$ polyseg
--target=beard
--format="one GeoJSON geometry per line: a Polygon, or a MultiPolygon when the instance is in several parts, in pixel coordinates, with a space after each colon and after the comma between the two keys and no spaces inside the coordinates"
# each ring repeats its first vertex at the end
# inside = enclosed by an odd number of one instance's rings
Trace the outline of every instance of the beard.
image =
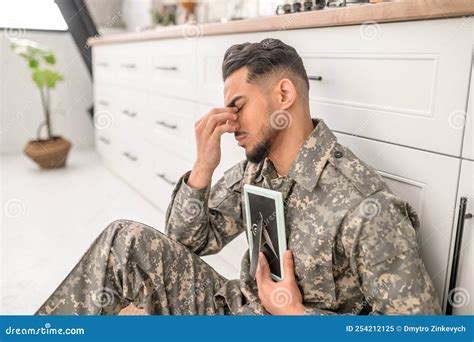
{"type": "Polygon", "coordinates": [[[278,134],[280,132],[269,125],[263,129],[263,136],[262,138],[251,151],[249,151],[246,155],[247,160],[253,163],[259,163],[263,161],[269,154],[272,146],[278,134]]]}

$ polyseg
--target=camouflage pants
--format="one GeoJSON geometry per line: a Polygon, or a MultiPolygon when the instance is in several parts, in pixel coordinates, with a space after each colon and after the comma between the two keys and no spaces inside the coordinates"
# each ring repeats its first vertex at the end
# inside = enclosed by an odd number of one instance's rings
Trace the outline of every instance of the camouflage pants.
{"type": "Polygon", "coordinates": [[[108,225],[92,244],[78,263],[60,285],[37,311],[36,315],[114,315],[132,302],[137,307],[145,310],[148,314],[167,315],[219,315],[230,314],[227,305],[221,306],[216,304],[213,296],[226,280],[198,256],[183,245],[173,240],[164,234],[142,223],[126,220],[117,220],[108,225]]]}

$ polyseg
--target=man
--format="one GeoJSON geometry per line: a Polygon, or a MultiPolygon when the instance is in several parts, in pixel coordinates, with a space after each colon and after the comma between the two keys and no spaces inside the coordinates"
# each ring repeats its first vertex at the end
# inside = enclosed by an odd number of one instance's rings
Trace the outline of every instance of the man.
{"type": "Polygon", "coordinates": [[[236,44],[226,51],[222,67],[226,107],[213,109],[195,123],[197,158],[192,170],[182,177],[175,188],[166,215],[166,235],[141,223],[124,220],[115,221],[104,230],[64,281],[39,310],[37,314],[116,314],[130,303],[150,314],[306,314],[313,315],[356,314],[441,314],[438,298],[421,259],[416,237],[419,221],[411,206],[393,194],[377,173],[336,140],[335,136],[322,120],[311,118],[308,98],[309,84],[303,63],[295,49],[275,39],[266,39],[259,43],[236,44]],[[240,279],[226,280],[198,256],[217,253],[229,242],[244,231],[242,191],[243,184],[252,184],[282,192],[284,198],[288,248],[284,257],[284,280],[276,282],[271,279],[268,263],[261,254],[255,281],[249,274],[249,251],[243,256],[240,279]],[[224,133],[233,133],[248,158],[228,170],[211,189],[211,178],[221,159],[220,139],[224,133]]]}

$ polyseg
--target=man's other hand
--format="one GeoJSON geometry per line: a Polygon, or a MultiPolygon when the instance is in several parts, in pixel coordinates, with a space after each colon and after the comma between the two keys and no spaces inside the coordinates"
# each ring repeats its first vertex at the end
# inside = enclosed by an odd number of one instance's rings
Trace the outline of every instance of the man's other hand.
{"type": "Polygon", "coordinates": [[[304,307],[302,303],[302,296],[297,284],[294,272],[294,267],[293,256],[291,250],[286,250],[284,254],[284,276],[283,280],[276,282],[272,280],[269,265],[263,253],[259,252],[259,260],[256,272],[256,277],[259,297],[265,309],[272,315],[304,315],[304,307]]]}

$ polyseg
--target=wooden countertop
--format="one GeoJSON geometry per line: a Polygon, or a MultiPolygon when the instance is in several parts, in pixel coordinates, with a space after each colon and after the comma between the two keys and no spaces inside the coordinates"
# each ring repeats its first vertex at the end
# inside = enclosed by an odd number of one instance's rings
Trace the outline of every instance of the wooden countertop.
{"type": "Polygon", "coordinates": [[[334,8],[317,11],[305,12],[284,15],[263,17],[232,21],[224,23],[214,23],[165,27],[145,31],[112,35],[101,37],[92,37],[88,39],[88,44],[93,45],[142,41],[160,39],[193,37],[250,32],[271,31],[308,28],[355,25],[370,21],[374,21],[379,23],[435,19],[453,17],[469,16],[474,14],[474,0],[399,0],[396,2],[382,3],[340,8],[334,8]]]}

